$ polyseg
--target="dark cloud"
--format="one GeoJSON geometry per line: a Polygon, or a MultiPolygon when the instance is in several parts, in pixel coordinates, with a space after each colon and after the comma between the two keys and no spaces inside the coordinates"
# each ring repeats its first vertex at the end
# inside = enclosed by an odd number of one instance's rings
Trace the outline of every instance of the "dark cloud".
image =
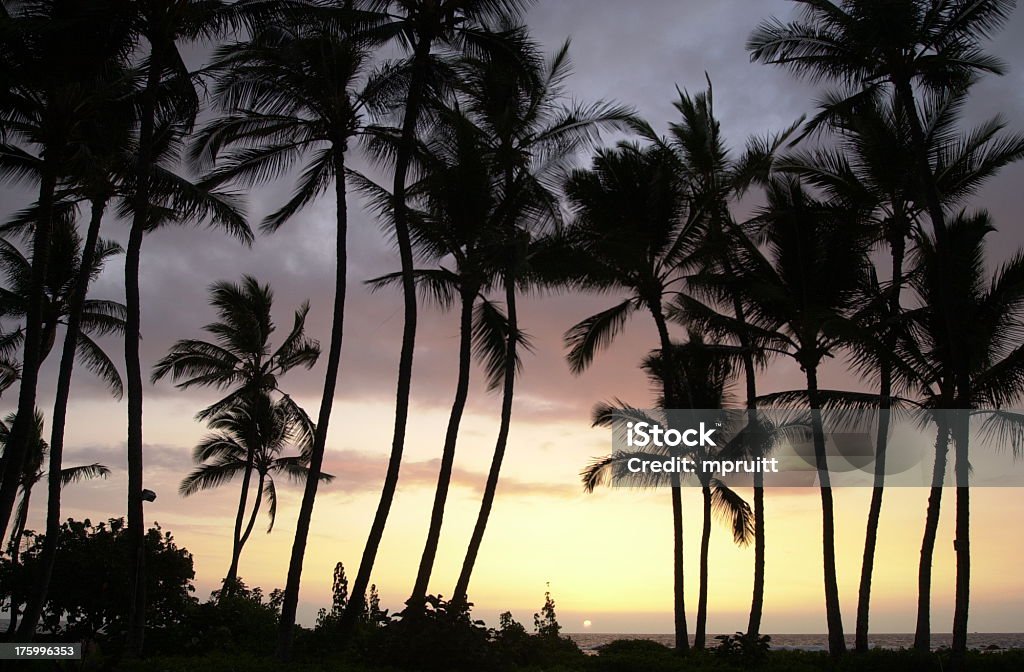
{"type": "MultiPolygon", "coordinates": [[[[714,82],[716,112],[733,147],[740,147],[748,136],[779,129],[813,110],[817,90],[780,69],[750,63],[743,45],[752,28],[765,17],[790,17],[794,6],[787,2],[641,0],[630,4],[614,0],[563,0],[539,3],[528,13],[529,26],[550,52],[570,36],[575,70],[568,87],[578,100],[614,99],[633,106],[657,128],[665,129],[674,116],[675,86],[693,91],[706,87],[705,74],[714,82]]],[[[274,235],[259,235],[250,250],[214,230],[190,227],[164,229],[149,236],[143,248],[143,363],[148,368],[178,338],[199,336],[201,326],[213,318],[205,291],[211,282],[250,273],[273,285],[277,298],[277,319],[283,331],[301,300],[312,301],[309,330],[326,347],[329,342],[334,260],[334,195],[328,194],[274,235]]],[[[523,325],[534,337],[537,352],[527,356],[516,411],[520,419],[577,418],[583,423],[593,402],[616,396],[641,404],[649,397],[648,383],[635,365],[657,341],[648,320],[639,314],[618,342],[579,379],[569,375],[560,336],[573,323],[615,301],[615,297],[573,296],[523,298],[523,325]]],[[[337,393],[340,400],[379,400],[387,404],[393,399],[402,320],[401,300],[397,289],[370,294],[362,283],[367,279],[398,268],[397,255],[357,195],[349,197],[349,293],[341,378],[337,393]]],[[[447,406],[455,380],[456,316],[424,307],[417,339],[413,401],[422,406],[447,406]]],[[[1018,11],[990,47],[1010,65],[1007,77],[987,79],[977,86],[966,112],[974,122],[999,113],[1014,128],[1024,128],[1024,44],[1014,38],[1024,32],[1024,13],[1018,11]]],[[[1024,239],[1017,219],[1024,206],[1024,194],[1017,186],[1024,177],[1024,166],[1013,166],[986,185],[975,202],[991,209],[1000,228],[996,256],[1016,249],[1024,239]]],[[[287,179],[253,189],[247,194],[249,217],[255,228],[262,216],[282,203],[293,186],[287,179]]],[[[286,389],[306,399],[319,399],[323,363],[309,372],[295,372],[285,380],[286,389]]],[[[96,286],[97,297],[123,297],[122,260],[115,259],[96,286]]],[[[105,396],[107,391],[85,371],[75,376],[76,399],[105,396]]],[[[31,198],[27,190],[6,188],[0,192],[0,214],[20,208],[31,198]]],[[[496,396],[485,392],[477,374],[470,409],[497,413],[496,396]]],[[[782,363],[764,380],[766,389],[788,387],[800,377],[782,363]]],[[[52,398],[57,355],[44,366],[43,406],[52,398]]],[[[148,399],[182,396],[167,382],[147,387],[148,399]]],[[[110,222],[104,235],[125,242],[127,230],[123,223],[110,222]]],[[[351,162],[355,168],[377,175],[354,151],[351,162]]],[[[195,393],[195,411],[214,395],[195,393]]],[[[106,339],[115,360],[119,360],[120,343],[106,339]]],[[[120,420],[112,414],[111,424],[121,430],[120,420]]]]}

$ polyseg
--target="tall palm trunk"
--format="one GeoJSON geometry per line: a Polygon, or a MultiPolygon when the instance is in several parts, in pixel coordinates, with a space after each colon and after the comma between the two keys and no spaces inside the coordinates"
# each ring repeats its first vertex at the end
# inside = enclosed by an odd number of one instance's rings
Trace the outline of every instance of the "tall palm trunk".
{"type": "MultiPolygon", "coordinates": [[[[673,473],[671,477],[673,526],[673,578],[674,626],[675,648],[680,651],[689,651],[689,643],[685,609],[683,510],[680,481],[677,474],[673,473]]],[[[674,390],[671,380],[674,370],[671,358],[671,342],[660,301],[652,301],[651,309],[659,335],[663,364],[666,374],[663,378],[663,403],[667,409],[673,409],[676,405],[674,390]]]]}
{"type": "Polygon", "coordinates": [[[468,395],[470,377],[473,316],[473,308],[476,295],[476,288],[467,288],[462,290],[461,305],[460,328],[459,367],[455,396],[450,413],[427,537],[412,594],[408,603],[414,609],[421,608],[427,589],[438,547],[447,497],[453,468],[457,438],[468,395]]]}
{"type": "Polygon", "coordinates": [[[805,365],[809,403],[811,407],[812,427],[816,466],[819,480],[822,508],[824,584],[828,633],[829,651],[832,656],[837,656],[846,652],[846,647],[838,591],[835,548],[834,508],[825,448],[825,440],[822,423],[816,365],[805,365]]]}
{"type": "MultiPolygon", "coordinates": [[[[15,568],[20,562],[20,544],[27,525],[27,517],[31,495],[31,487],[23,487],[21,499],[19,503],[14,526],[9,544],[10,564],[15,568]]],[[[18,625],[19,605],[12,594],[10,603],[9,618],[9,623],[6,633],[14,633],[18,625]]]]}
{"type": "Polygon", "coordinates": [[[946,413],[940,410],[937,419],[937,428],[935,444],[935,457],[931,487],[928,502],[924,534],[920,555],[918,577],[918,606],[914,648],[919,651],[926,652],[930,651],[930,602],[932,565],[939,521],[944,478],[946,469],[949,438],[949,428],[946,413]]]}
{"type": "Polygon", "coordinates": [[[134,211],[125,257],[126,323],[125,336],[126,386],[128,411],[127,452],[128,473],[127,520],[131,558],[130,595],[127,642],[129,654],[142,656],[145,629],[146,583],[144,544],[143,478],[143,385],[140,356],[141,323],[140,282],[140,262],[143,237],[148,226],[151,185],[150,176],[153,160],[153,141],[157,92],[161,73],[160,50],[152,49],[150,56],[146,87],[141,96],[140,127],[133,199],[134,211]]]}
{"type": "Polygon", "coordinates": [[[262,472],[259,475],[256,494],[249,520],[244,531],[241,535],[239,541],[239,556],[251,534],[261,505],[263,491],[266,481],[267,474],[262,472]]]}
{"type": "Polygon", "coordinates": [[[77,345],[81,324],[81,318],[99,237],[99,233],[107,202],[105,198],[92,199],[90,220],[82,253],[75,291],[72,297],[62,349],[53,414],[51,420],[51,434],[47,482],[47,496],[46,532],[40,559],[41,569],[26,609],[19,634],[23,641],[29,641],[34,634],[46,599],[56,557],[60,530],[62,485],[61,478],[66,418],[77,345]]]}
{"type": "MultiPolygon", "coordinates": [[[[763,610],[765,575],[765,546],[764,476],[758,471],[754,476],[754,575],[751,608],[748,621],[747,636],[754,638],[759,636],[763,610]]],[[[757,426],[758,420],[756,411],[757,405],[756,372],[754,361],[753,345],[748,335],[741,331],[739,338],[742,354],[746,392],[747,426],[752,427],[757,426]]],[[[734,316],[741,325],[746,325],[742,303],[737,294],[733,301],[734,316]]]]}
{"type": "Polygon", "coordinates": [[[15,518],[15,523],[10,537],[8,549],[12,564],[18,564],[20,557],[20,544],[27,525],[27,515],[31,498],[31,487],[22,487],[22,494],[15,518]]]}
{"type": "Polygon", "coordinates": [[[421,38],[415,50],[400,140],[397,154],[393,185],[394,209],[394,226],[399,252],[402,278],[404,323],[397,384],[395,418],[391,451],[381,495],[362,555],[348,605],[340,623],[341,636],[346,639],[363,610],[367,588],[397,487],[404,448],[409,407],[417,322],[417,309],[412,247],[406,208],[406,180],[415,140],[415,133],[423,97],[432,39],[421,38]]]}
{"type": "Polygon", "coordinates": [[[0,484],[0,539],[5,538],[19,487],[36,405],[39,364],[42,360],[42,341],[44,293],[49,262],[53,204],[57,181],[56,149],[51,147],[44,150],[38,202],[38,214],[33,235],[30,295],[26,311],[25,333],[17,413],[2,458],[2,480],[0,484]]]}
{"type": "MultiPolygon", "coordinates": [[[[232,556],[228,571],[223,582],[223,594],[227,594],[233,591],[237,580],[238,567],[243,543],[243,528],[247,506],[248,493],[250,489],[254,458],[255,446],[249,445],[246,452],[246,464],[244,469],[232,540],[232,556]]],[[[259,506],[259,493],[262,489],[257,494],[256,506],[259,506]]]]}
{"type": "MultiPolygon", "coordinates": [[[[243,475],[232,539],[232,555],[230,565],[223,583],[222,595],[228,594],[234,590],[237,579],[238,568],[243,542],[243,527],[251,481],[255,452],[258,441],[258,432],[253,421],[247,439],[246,462],[243,475]]],[[[257,400],[257,395],[253,394],[250,398],[254,413],[257,400]]],[[[257,492],[257,508],[262,490],[262,485],[257,492]]]]}
{"type": "Polygon", "coordinates": [[[518,330],[517,301],[514,271],[510,267],[506,272],[504,280],[508,328],[504,368],[503,391],[499,428],[495,446],[478,514],[460,573],[453,594],[453,601],[464,606],[467,602],[468,588],[482,542],[495,496],[510,429],[514,397],[516,368],[516,357],[519,335],[518,330]]]}
{"type": "Polygon", "coordinates": [[[964,670],[967,644],[971,559],[970,550],[969,423],[969,411],[965,402],[960,403],[961,408],[955,411],[956,415],[953,432],[955,454],[956,498],[956,514],[954,546],[956,557],[955,604],[953,626],[951,669],[964,670]]]}
{"type": "MultiPolygon", "coordinates": [[[[879,412],[876,440],[874,479],[867,524],[858,599],[856,622],[855,651],[863,653],[868,651],[868,637],[871,588],[878,531],[883,499],[892,388],[892,364],[886,355],[880,363],[879,412]]],[[[900,297],[902,282],[905,241],[902,230],[894,233],[891,242],[891,259],[892,281],[887,302],[887,315],[893,319],[900,310],[900,297]]],[[[888,326],[883,343],[886,353],[894,352],[896,345],[896,330],[888,326]]]]}
{"type": "Polygon", "coordinates": [[[695,628],[695,637],[693,646],[694,650],[703,650],[705,646],[707,614],[709,570],[708,566],[712,519],[712,490],[706,485],[702,485],[703,510],[700,555],[698,607],[695,628]]]}
{"type": "Polygon", "coordinates": [[[321,403],[310,456],[308,470],[291,553],[279,624],[279,636],[276,654],[279,660],[290,659],[302,569],[317,489],[321,476],[327,436],[339,371],[342,346],[347,282],[347,210],[343,140],[335,143],[336,239],[336,267],[335,292],[331,339],[321,403]]]}

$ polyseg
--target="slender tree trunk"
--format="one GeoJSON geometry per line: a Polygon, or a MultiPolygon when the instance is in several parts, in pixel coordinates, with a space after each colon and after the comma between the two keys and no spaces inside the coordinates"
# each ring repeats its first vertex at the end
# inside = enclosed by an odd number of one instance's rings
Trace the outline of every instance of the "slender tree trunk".
{"type": "Polygon", "coordinates": [[[347,264],[347,211],[344,156],[342,144],[336,142],[335,174],[336,208],[336,268],[335,291],[331,341],[328,354],[326,375],[303,496],[297,521],[279,624],[279,636],[276,655],[279,660],[289,660],[291,653],[302,569],[318,484],[321,477],[326,441],[340,366],[345,312],[347,264]]]}
{"type": "Polygon", "coordinates": [[[412,76],[409,87],[393,182],[394,212],[394,224],[401,265],[404,313],[403,335],[399,361],[395,418],[391,451],[381,495],[362,555],[349,602],[338,629],[343,640],[347,638],[364,608],[367,589],[399,479],[408,418],[417,322],[417,309],[412,246],[406,209],[406,180],[415,138],[415,134],[425,83],[425,71],[429,64],[431,40],[421,38],[414,55],[412,76]]]}
{"type": "Polygon", "coordinates": [[[695,629],[694,650],[701,650],[705,649],[708,596],[709,566],[708,568],[712,518],[712,495],[710,487],[705,484],[702,488],[703,509],[702,530],[700,553],[699,582],[698,608],[695,629]]]}
{"type": "Polygon", "coordinates": [[[493,505],[511,425],[515,386],[516,366],[516,357],[519,336],[515,279],[513,270],[509,268],[504,279],[508,327],[503,384],[503,393],[498,434],[478,514],[457,583],[453,592],[453,601],[464,606],[468,600],[468,587],[493,505]]]}
{"type": "MultiPolygon", "coordinates": [[[[758,471],[754,476],[754,576],[751,607],[747,630],[748,637],[755,638],[759,636],[763,609],[765,574],[765,545],[764,474],[758,471]]],[[[746,391],[747,427],[759,426],[756,409],[757,405],[756,373],[753,355],[753,345],[746,333],[740,333],[739,340],[741,345],[746,391]]],[[[742,325],[746,324],[744,311],[739,297],[735,295],[733,303],[735,317],[742,325]]],[[[731,265],[727,265],[727,270],[731,273],[731,265]]]]}
{"type": "MultiPolygon", "coordinates": [[[[877,538],[883,499],[892,388],[892,365],[888,357],[896,348],[896,330],[888,326],[883,342],[886,354],[882,359],[880,368],[879,401],[879,413],[877,430],[873,488],[869,509],[859,589],[856,622],[855,651],[863,653],[868,651],[868,639],[871,589],[877,538]]],[[[889,319],[895,318],[900,310],[900,296],[902,285],[904,246],[905,241],[902,230],[894,233],[891,243],[891,260],[892,282],[887,302],[887,314],[889,319]]]]}
{"type": "Polygon", "coordinates": [[[812,426],[816,464],[819,479],[822,508],[823,536],[824,580],[829,649],[830,655],[837,656],[846,652],[837,580],[835,545],[834,508],[826,455],[818,389],[817,370],[816,366],[805,366],[809,400],[811,408],[812,426]]]}
{"type": "MultiPolygon", "coordinates": [[[[20,564],[20,543],[26,528],[31,495],[31,487],[23,487],[21,498],[17,511],[15,523],[9,544],[10,563],[13,568],[20,564]]],[[[10,598],[9,624],[6,633],[13,633],[17,630],[20,605],[13,592],[10,598]]]]}
{"type": "Polygon", "coordinates": [[[14,528],[13,528],[9,543],[9,553],[12,564],[17,565],[20,560],[20,544],[27,525],[27,517],[31,495],[31,487],[27,488],[22,488],[22,496],[17,511],[14,528]]]}
{"type": "Polygon", "coordinates": [[[935,445],[935,457],[931,487],[928,502],[924,534],[920,555],[918,578],[918,605],[914,649],[928,653],[931,647],[930,634],[930,601],[932,565],[940,514],[944,477],[946,469],[949,438],[949,429],[945,412],[940,410],[938,415],[935,445]]]}
{"type": "MultiPolygon", "coordinates": [[[[673,533],[673,576],[675,648],[679,651],[688,651],[690,647],[689,643],[685,609],[685,582],[682,491],[677,474],[673,474],[671,483],[672,489],[673,533]]],[[[674,409],[677,404],[671,379],[675,372],[671,360],[671,342],[666,322],[659,301],[652,301],[651,311],[658,331],[663,363],[666,374],[663,378],[663,401],[666,409],[674,409]]]]}
{"type": "MultiPolygon", "coordinates": [[[[224,579],[221,595],[226,595],[232,593],[239,579],[239,560],[242,556],[242,547],[245,542],[242,539],[243,532],[242,527],[245,521],[249,498],[249,490],[252,485],[254,447],[248,446],[246,452],[246,467],[242,474],[242,491],[239,495],[239,508],[234,517],[234,528],[231,538],[231,562],[227,569],[227,574],[224,579]]],[[[259,493],[263,491],[262,483],[256,497],[256,506],[259,507],[259,493]]],[[[257,514],[254,508],[253,517],[257,514]]]]}
{"type": "Polygon", "coordinates": [[[90,219],[76,283],[76,290],[72,298],[62,350],[51,427],[47,484],[47,500],[46,530],[40,561],[41,569],[26,609],[20,634],[22,641],[30,641],[35,632],[47,595],[56,557],[60,530],[63,454],[66,419],[73,371],[84,303],[87,297],[90,274],[94,261],[102,219],[106,208],[106,198],[92,200],[90,219]]]}
{"type": "Polygon", "coordinates": [[[427,537],[412,594],[407,604],[414,610],[422,609],[438,547],[447,497],[451,478],[459,429],[467,400],[470,377],[473,318],[473,309],[476,296],[476,288],[467,288],[462,290],[460,324],[459,366],[455,396],[450,413],[427,537]]]}
{"type": "Polygon", "coordinates": [[[53,147],[44,151],[42,172],[38,200],[38,214],[33,235],[30,295],[26,312],[25,333],[17,413],[2,458],[2,480],[0,484],[0,540],[6,537],[17,494],[35,413],[39,365],[41,361],[44,293],[50,254],[53,203],[57,182],[57,170],[53,147]]]}
{"type": "MultiPolygon", "coordinates": [[[[251,431],[247,441],[246,462],[244,470],[233,532],[232,545],[232,556],[228,571],[223,582],[222,595],[227,595],[234,591],[237,580],[238,567],[243,543],[242,538],[245,515],[247,508],[247,499],[251,484],[255,449],[254,437],[255,431],[251,431]]],[[[259,504],[259,494],[262,490],[262,483],[257,495],[257,508],[259,504]]],[[[257,403],[254,398],[251,403],[257,403]]],[[[252,412],[256,412],[255,405],[252,412]]]]}
{"type": "Polygon", "coordinates": [[[954,436],[956,491],[956,514],[954,547],[956,555],[955,603],[953,626],[951,669],[964,670],[967,647],[971,561],[970,549],[969,424],[969,411],[966,403],[961,402],[961,408],[955,411],[954,436]]]}
{"type": "Polygon", "coordinates": [[[143,237],[149,223],[149,214],[151,183],[150,176],[153,160],[153,140],[157,91],[159,87],[162,65],[158,50],[153,49],[150,54],[146,87],[141,97],[139,144],[135,170],[136,183],[133,198],[134,212],[125,257],[126,314],[125,347],[127,403],[128,409],[127,453],[128,473],[127,520],[130,554],[130,596],[127,641],[128,655],[141,656],[143,651],[146,615],[146,581],[144,543],[145,532],[142,494],[143,486],[143,383],[140,356],[141,324],[140,279],[140,262],[143,237]]]}
{"type": "Polygon", "coordinates": [[[249,520],[240,538],[239,545],[239,556],[251,534],[261,506],[262,496],[263,491],[267,477],[265,473],[260,473],[259,477],[257,490],[249,520]]]}

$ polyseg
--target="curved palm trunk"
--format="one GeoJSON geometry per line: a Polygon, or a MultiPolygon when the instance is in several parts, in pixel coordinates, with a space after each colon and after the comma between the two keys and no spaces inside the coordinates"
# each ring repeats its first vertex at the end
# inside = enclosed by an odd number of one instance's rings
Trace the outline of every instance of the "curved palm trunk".
{"type": "Polygon", "coordinates": [[[9,553],[12,564],[17,565],[20,560],[20,543],[26,528],[27,522],[27,517],[31,495],[31,487],[26,488],[22,488],[22,496],[17,511],[14,527],[9,542],[9,553]]]}
{"type": "MultiPolygon", "coordinates": [[[[673,474],[671,484],[672,492],[673,534],[673,587],[675,648],[680,651],[689,651],[689,643],[685,609],[683,510],[681,488],[677,474],[673,474]]],[[[669,372],[673,371],[671,360],[671,342],[666,323],[659,300],[650,307],[658,330],[664,368],[669,372]]],[[[668,376],[663,379],[663,400],[666,408],[670,409],[676,406],[673,387],[668,376]]]]}
{"type": "MultiPolygon", "coordinates": [[[[17,566],[20,562],[20,544],[27,525],[27,516],[29,508],[32,489],[30,485],[22,488],[22,495],[17,511],[15,525],[11,537],[9,546],[10,562],[12,566],[17,566]]],[[[19,606],[12,595],[7,633],[14,633],[18,626],[19,606]]]]}
{"type": "Polygon", "coordinates": [[[19,633],[23,641],[30,641],[35,631],[46,599],[56,557],[60,529],[62,484],[61,478],[66,417],[82,313],[90,277],[89,270],[93,265],[102,220],[106,205],[106,199],[92,200],[90,219],[76,283],[78,290],[73,296],[63,343],[52,419],[47,482],[47,496],[46,532],[40,559],[41,569],[25,612],[21,629],[19,633]]]}
{"type": "Polygon", "coordinates": [[[279,660],[290,659],[302,569],[317,489],[321,476],[327,436],[339,371],[342,346],[347,282],[347,211],[344,156],[341,152],[341,147],[336,147],[338,154],[335,161],[336,221],[336,270],[334,307],[332,321],[332,332],[323,391],[305,485],[292,548],[279,625],[279,636],[276,654],[279,660]]]}
{"type": "Polygon", "coordinates": [[[150,52],[146,89],[142,93],[139,142],[136,170],[136,187],[133,195],[134,211],[125,258],[126,319],[125,338],[126,386],[128,412],[127,451],[128,474],[127,519],[130,554],[130,596],[127,641],[129,655],[142,656],[144,640],[146,600],[146,581],[144,548],[143,475],[143,384],[140,359],[141,313],[139,275],[142,241],[147,226],[151,187],[149,173],[153,159],[153,139],[157,90],[160,86],[161,66],[158,49],[150,52]]]}
{"type": "Polygon", "coordinates": [[[830,655],[837,656],[846,652],[846,647],[838,592],[835,547],[834,508],[826,455],[818,389],[817,370],[816,366],[806,366],[806,373],[808,392],[812,418],[812,430],[817,471],[819,479],[822,508],[824,582],[829,649],[830,655]]]}
{"type": "Polygon", "coordinates": [[[266,481],[266,473],[260,473],[258,483],[257,490],[249,520],[244,531],[241,536],[239,542],[239,557],[243,547],[249,538],[253,529],[259,511],[261,506],[262,496],[266,481]]]}
{"type": "MultiPolygon", "coordinates": [[[[248,494],[250,489],[256,443],[255,428],[253,428],[247,441],[246,462],[243,475],[232,539],[232,554],[230,566],[223,582],[223,590],[222,595],[232,592],[237,581],[238,566],[243,543],[243,527],[247,505],[248,494]]],[[[259,506],[259,500],[262,489],[262,476],[260,486],[257,492],[256,508],[259,506]]],[[[255,509],[252,516],[255,517],[255,509]]],[[[252,403],[256,403],[254,398],[252,403]]]]}
{"type": "Polygon", "coordinates": [[[918,606],[914,648],[919,651],[930,652],[930,598],[932,563],[939,521],[944,478],[946,469],[949,438],[949,429],[945,413],[940,410],[935,443],[935,457],[931,487],[928,502],[924,534],[920,556],[918,576],[918,606]]]}
{"type": "Polygon", "coordinates": [[[956,418],[953,431],[955,455],[956,495],[956,515],[954,547],[956,554],[955,606],[953,624],[951,669],[958,670],[965,669],[966,664],[964,660],[967,650],[967,643],[971,561],[970,550],[970,496],[969,477],[970,471],[969,458],[969,411],[965,408],[956,410],[956,418]]]}
{"type": "Polygon", "coordinates": [[[395,235],[399,250],[402,278],[404,323],[396,395],[396,410],[391,451],[380,499],[375,513],[353,585],[349,602],[339,627],[342,639],[347,638],[364,608],[365,596],[398,482],[404,447],[409,405],[417,323],[417,312],[412,245],[405,207],[406,201],[406,181],[422,99],[431,41],[424,39],[416,47],[399,147],[397,154],[393,186],[395,235]]]}
{"type": "Polygon", "coordinates": [[[693,646],[694,650],[703,650],[705,646],[707,614],[709,570],[708,564],[712,519],[712,495],[710,487],[706,485],[702,487],[703,509],[702,531],[700,553],[698,607],[695,628],[695,637],[693,646]]]}
{"type": "Polygon", "coordinates": [[[493,504],[510,430],[514,396],[516,369],[516,356],[519,339],[515,279],[510,269],[504,278],[508,329],[499,430],[478,514],[457,583],[453,592],[453,601],[460,605],[467,604],[468,588],[493,504]]]}
{"type": "MultiPolygon", "coordinates": [[[[878,531],[883,498],[892,388],[892,366],[887,357],[881,361],[879,393],[880,397],[875,458],[874,481],[867,523],[858,598],[856,622],[855,651],[863,653],[868,651],[868,638],[871,588],[878,531]]],[[[887,311],[890,317],[895,317],[900,309],[900,297],[902,282],[905,242],[901,230],[893,238],[891,246],[892,279],[887,311]]],[[[896,344],[896,331],[890,327],[885,334],[884,345],[887,353],[894,352],[896,344]]]]}
{"type": "MultiPolygon", "coordinates": [[[[223,583],[223,594],[233,592],[237,579],[238,567],[243,544],[243,527],[247,505],[248,494],[251,484],[255,449],[250,436],[250,444],[247,448],[246,464],[244,470],[241,488],[234,526],[231,562],[223,583]]],[[[257,492],[256,502],[252,516],[253,521],[255,519],[256,507],[258,509],[263,480],[261,475],[260,486],[257,492]]],[[[248,531],[244,535],[248,537],[248,531]]]]}
{"type": "Polygon", "coordinates": [[[476,291],[467,289],[462,292],[460,324],[459,368],[455,395],[449,419],[427,537],[412,594],[408,603],[413,610],[422,608],[438,547],[443,520],[445,506],[450,484],[459,429],[467,400],[470,377],[473,309],[476,291]]]}
{"type": "Polygon", "coordinates": [[[54,150],[45,151],[38,200],[38,216],[35,226],[32,245],[31,292],[26,312],[25,333],[17,412],[4,453],[0,461],[2,465],[2,480],[0,484],[0,539],[5,538],[14,507],[28,445],[36,404],[39,365],[42,360],[43,299],[49,262],[53,204],[57,181],[57,168],[52,157],[54,150]]]}

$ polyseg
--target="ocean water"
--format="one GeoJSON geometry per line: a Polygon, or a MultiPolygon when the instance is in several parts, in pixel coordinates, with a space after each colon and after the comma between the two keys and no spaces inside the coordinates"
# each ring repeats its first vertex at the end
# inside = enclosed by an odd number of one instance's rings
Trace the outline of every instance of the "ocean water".
{"type": "MultiPolygon", "coordinates": [[[[600,647],[615,640],[624,639],[630,640],[637,639],[652,640],[672,647],[675,638],[670,634],[616,634],[594,633],[564,633],[569,637],[586,653],[597,653],[600,647]]],[[[793,649],[815,651],[827,651],[827,634],[781,634],[771,636],[771,648],[779,650],[793,649]]],[[[1024,649],[1024,633],[969,633],[968,644],[970,648],[981,649],[1024,649]]],[[[869,638],[869,647],[892,649],[909,648],[913,646],[914,635],[910,632],[901,634],[872,634],[869,638]]],[[[933,634],[931,638],[932,649],[951,646],[952,634],[933,634]]],[[[715,635],[709,635],[707,641],[709,646],[716,645],[715,635]]],[[[850,634],[847,638],[847,646],[853,648],[854,637],[850,634]]]]}

